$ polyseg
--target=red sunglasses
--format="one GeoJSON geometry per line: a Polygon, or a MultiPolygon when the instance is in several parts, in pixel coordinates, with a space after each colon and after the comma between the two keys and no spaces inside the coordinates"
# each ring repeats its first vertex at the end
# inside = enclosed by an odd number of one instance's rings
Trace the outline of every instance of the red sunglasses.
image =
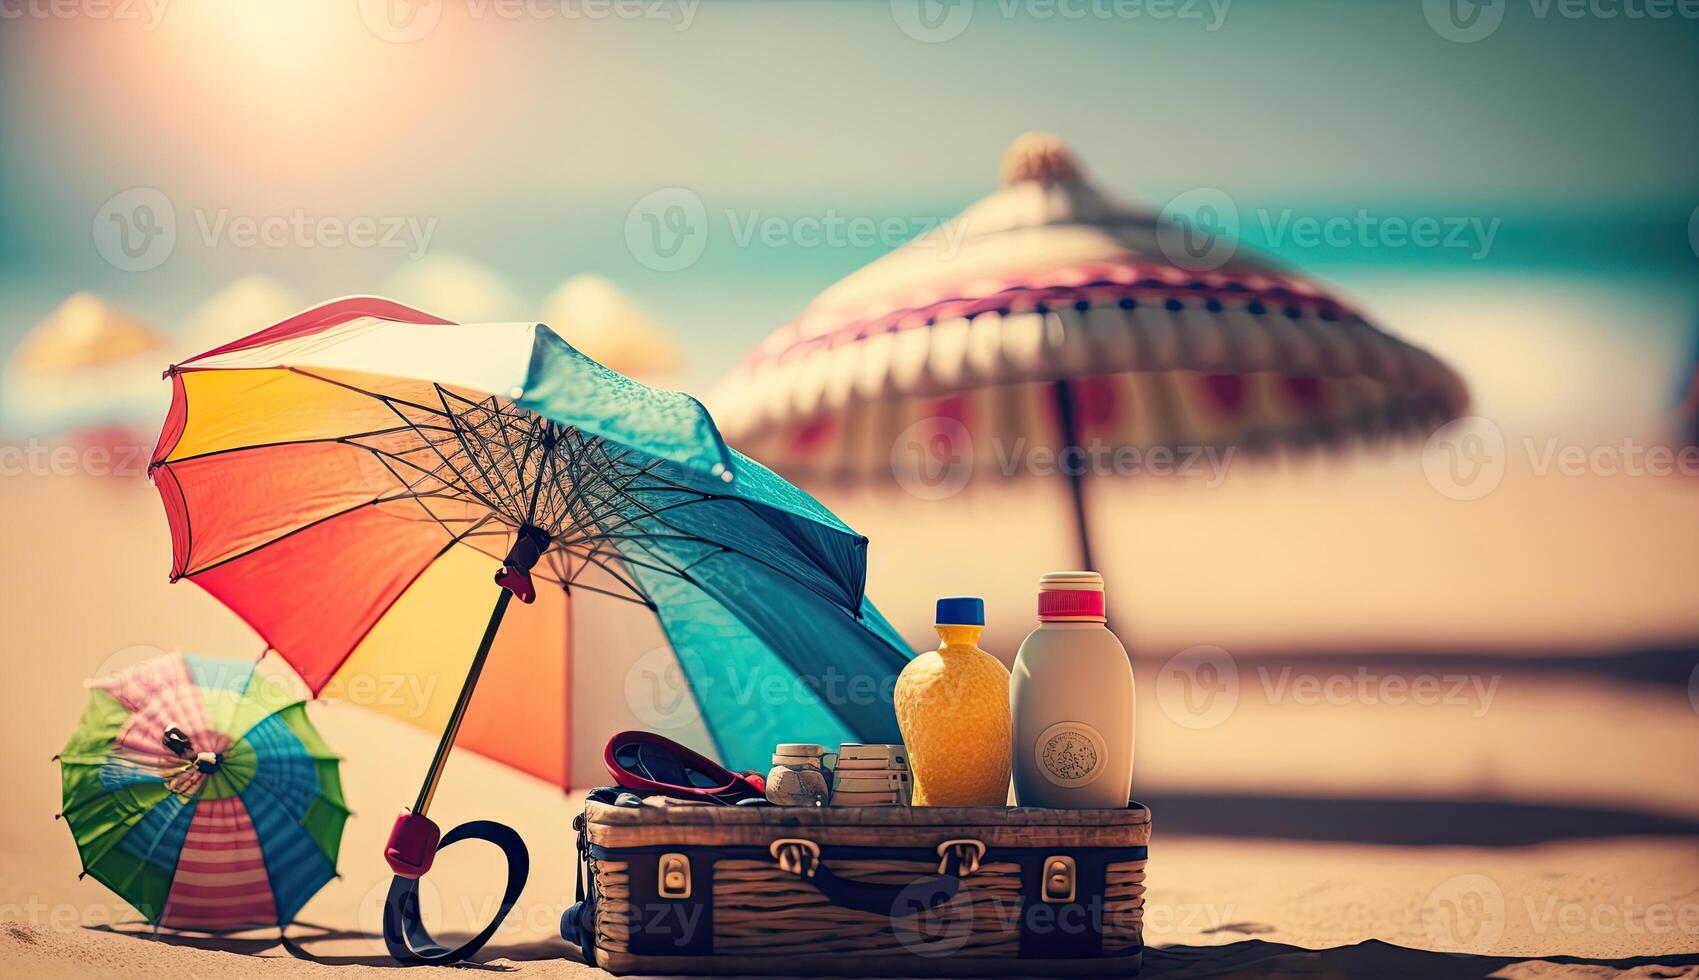
{"type": "Polygon", "coordinates": [[[748,799],[764,798],[764,778],[755,772],[735,773],[681,744],[650,732],[626,731],[611,737],[604,750],[604,763],[611,777],[619,787],[642,794],[656,794],[682,798],[708,800],[729,805],[748,799]]]}

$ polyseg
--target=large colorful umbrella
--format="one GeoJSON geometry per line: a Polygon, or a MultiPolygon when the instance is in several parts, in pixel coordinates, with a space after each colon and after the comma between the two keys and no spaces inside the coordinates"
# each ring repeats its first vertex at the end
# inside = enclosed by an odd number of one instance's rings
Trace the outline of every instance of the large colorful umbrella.
{"type": "Polygon", "coordinates": [[[265,676],[254,663],[170,653],[89,682],[91,696],[80,723],[62,752],[63,816],[72,830],[86,873],[113,890],[155,925],[216,932],[287,923],[333,875],[346,812],[338,774],[338,761],[309,722],[297,686],[265,676]]]}
{"type": "MultiPolygon", "coordinates": [[[[769,336],[708,399],[728,438],[787,477],[827,493],[846,486],[903,486],[924,496],[935,486],[1021,475],[1007,464],[1013,453],[1099,446],[1124,450],[1305,447],[1426,432],[1461,412],[1467,397],[1458,376],[1427,353],[1375,329],[1352,307],[1313,283],[1211,235],[1213,224],[1181,225],[1097,191],[1056,138],[1031,134],[1015,142],[1004,161],[1002,187],[958,216],[825,290],[793,321],[769,336]]],[[[1078,559],[1094,568],[1082,457],[1042,469],[1068,478],[1078,559]]]]}
{"type": "MultiPolygon", "coordinates": [[[[713,747],[733,767],[759,768],[779,741],[895,741],[899,736],[889,699],[877,695],[910,655],[863,594],[866,541],[805,494],[726,446],[707,412],[688,395],[646,388],[584,357],[545,326],[533,323],[458,325],[387,301],[365,298],[330,303],[172,367],[173,405],[154,457],[153,474],[171,524],[175,578],[193,580],[238,613],[319,692],[346,675],[465,677],[452,707],[443,698],[405,710],[444,733],[412,812],[399,821],[389,857],[398,874],[417,876],[429,867],[437,832],[423,817],[454,741],[565,786],[569,777],[573,655],[581,644],[599,660],[632,641],[609,624],[616,609],[659,624],[660,640],[645,657],[676,660],[713,747]],[[501,628],[516,593],[525,605],[501,628]]],[[[593,696],[611,702],[620,691],[603,688],[593,696]]]]}

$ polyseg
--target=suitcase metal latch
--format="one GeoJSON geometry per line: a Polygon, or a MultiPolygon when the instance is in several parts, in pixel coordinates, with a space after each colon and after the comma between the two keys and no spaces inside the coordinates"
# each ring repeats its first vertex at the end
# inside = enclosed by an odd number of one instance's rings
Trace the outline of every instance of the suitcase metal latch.
{"type": "Polygon", "coordinates": [[[944,875],[947,871],[949,854],[953,851],[958,856],[959,876],[965,877],[978,871],[982,860],[986,852],[986,847],[982,841],[968,839],[954,839],[944,841],[937,846],[936,853],[941,857],[937,872],[944,875]]]}
{"type": "Polygon", "coordinates": [[[1075,860],[1071,856],[1061,855],[1053,855],[1045,858],[1043,862],[1041,895],[1043,903],[1052,904],[1069,904],[1075,902],[1077,891],[1077,872],[1075,860]]]}
{"type": "Polygon", "coordinates": [[[681,853],[674,852],[660,855],[657,878],[657,893],[660,898],[671,900],[689,899],[692,893],[691,870],[688,857],[681,853]]]}
{"type": "Polygon", "coordinates": [[[803,877],[812,877],[820,855],[819,844],[805,839],[779,839],[772,842],[769,849],[781,870],[803,877]]]}

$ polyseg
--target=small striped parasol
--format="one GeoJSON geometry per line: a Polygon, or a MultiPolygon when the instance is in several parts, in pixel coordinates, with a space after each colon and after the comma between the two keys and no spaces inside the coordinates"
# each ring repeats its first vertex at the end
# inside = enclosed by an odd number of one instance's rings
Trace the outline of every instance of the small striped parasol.
{"type": "MultiPolygon", "coordinates": [[[[793,321],[771,334],[708,399],[727,437],[793,480],[825,492],[833,484],[902,484],[935,479],[941,466],[973,474],[1000,473],[1011,446],[1177,448],[1300,449],[1424,435],[1463,411],[1468,397],[1458,376],[1434,357],[1377,329],[1349,304],[1316,284],[1236,247],[1197,237],[1198,229],[1114,200],[1093,186],[1057,138],[1033,133],[1014,142],[1004,160],[1001,187],[954,218],[828,288],[793,321]]],[[[1093,567],[1080,466],[1070,475],[1083,565],[1093,567]]]]}
{"type": "Polygon", "coordinates": [[[208,658],[178,653],[156,657],[89,682],[91,696],[80,723],[60,755],[63,786],[63,816],[72,830],[86,873],[106,885],[155,925],[212,932],[288,924],[304,904],[333,876],[346,810],[339,781],[338,761],[309,722],[298,686],[258,671],[256,662],[208,658]]]}

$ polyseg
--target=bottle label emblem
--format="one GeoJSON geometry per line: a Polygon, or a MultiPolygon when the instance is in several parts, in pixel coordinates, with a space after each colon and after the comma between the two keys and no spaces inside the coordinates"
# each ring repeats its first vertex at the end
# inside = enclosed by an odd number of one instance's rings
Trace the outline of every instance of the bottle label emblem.
{"type": "Polygon", "coordinates": [[[1089,784],[1103,772],[1106,755],[1106,745],[1101,735],[1092,727],[1081,722],[1063,721],[1049,727],[1038,738],[1035,747],[1037,769],[1053,784],[1063,787],[1077,787],[1089,784]]]}

